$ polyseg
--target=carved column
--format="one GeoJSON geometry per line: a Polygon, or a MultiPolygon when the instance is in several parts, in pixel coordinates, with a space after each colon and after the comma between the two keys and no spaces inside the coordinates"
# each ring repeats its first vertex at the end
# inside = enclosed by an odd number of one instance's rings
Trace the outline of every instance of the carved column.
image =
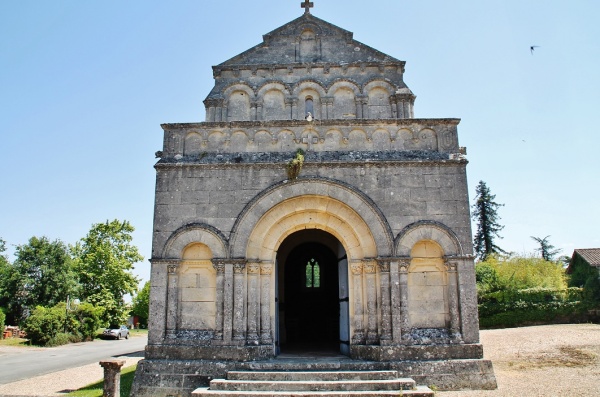
{"type": "Polygon", "coordinates": [[[217,259],[213,259],[213,267],[216,272],[216,305],[215,330],[214,339],[223,340],[223,320],[224,298],[224,285],[225,263],[221,260],[217,259]]]}
{"type": "Polygon", "coordinates": [[[222,121],[226,122],[230,121],[228,119],[228,104],[226,103],[224,103],[222,109],[222,121]]]}
{"type": "Polygon", "coordinates": [[[245,340],[245,333],[246,329],[244,321],[244,313],[245,299],[244,294],[246,265],[245,261],[236,261],[233,265],[234,298],[233,307],[233,340],[245,340]]]}
{"type": "Polygon", "coordinates": [[[446,265],[448,277],[448,300],[450,316],[450,332],[452,337],[459,337],[460,333],[460,325],[459,300],[457,277],[457,263],[451,262],[446,262],[446,265]]]}
{"type": "Polygon", "coordinates": [[[223,341],[231,341],[233,333],[233,281],[233,263],[227,261],[224,265],[223,298],[223,341]]]}
{"type": "Polygon", "coordinates": [[[293,116],[292,108],[293,106],[293,99],[291,98],[286,98],[285,101],[286,113],[290,120],[291,119],[295,118],[293,116]]]}
{"type": "Polygon", "coordinates": [[[262,263],[260,266],[261,295],[260,306],[261,309],[260,318],[261,333],[260,338],[261,344],[272,344],[273,340],[271,330],[271,276],[273,269],[273,264],[269,263],[262,263]]]}
{"type": "Polygon", "coordinates": [[[178,263],[170,263],[167,265],[168,275],[167,304],[167,315],[166,322],[167,336],[173,336],[177,328],[178,300],[179,296],[178,291],[178,263]]]}
{"type": "Polygon", "coordinates": [[[400,343],[401,339],[401,318],[400,314],[401,308],[400,291],[399,268],[398,260],[392,260],[390,263],[390,290],[392,335],[392,339],[395,344],[400,343]]]}
{"type": "Polygon", "coordinates": [[[407,101],[403,101],[403,106],[405,118],[411,118],[410,113],[409,103],[407,101]]]}
{"type": "Polygon", "coordinates": [[[380,272],[380,282],[381,304],[381,331],[380,340],[381,344],[390,344],[392,337],[391,308],[390,301],[391,297],[390,284],[390,259],[378,259],[377,262],[380,272]]]}
{"type": "Polygon", "coordinates": [[[409,339],[410,331],[409,325],[408,308],[408,271],[410,264],[410,259],[402,259],[399,263],[399,272],[400,294],[400,325],[401,338],[405,340],[409,339]]]}
{"type": "Polygon", "coordinates": [[[353,323],[354,331],[352,339],[352,344],[364,344],[365,338],[363,324],[363,301],[362,297],[363,293],[363,284],[362,280],[363,270],[363,264],[360,262],[351,262],[350,268],[352,273],[353,281],[354,312],[353,319],[353,323]]]}
{"type": "Polygon", "coordinates": [[[375,344],[379,342],[379,339],[377,325],[377,320],[378,316],[377,309],[376,267],[376,261],[372,259],[370,260],[365,260],[363,268],[365,274],[366,290],[367,302],[366,306],[367,310],[367,331],[366,344],[375,344]]]}
{"type": "Polygon", "coordinates": [[[390,103],[391,117],[395,119],[397,119],[397,99],[395,95],[391,95],[389,99],[390,103]]]}
{"type": "Polygon", "coordinates": [[[355,99],[356,109],[356,116],[358,119],[362,119],[363,117],[362,101],[360,97],[356,97],[355,99]]]}
{"type": "Polygon", "coordinates": [[[258,120],[257,115],[257,101],[252,101],[250,105],[251,107],[250,112],[251,110],[251,114],[250,117],[252,121],[258,120]]]}
{"type": "Polygon", "coordinates": [[[259,276],[260,278],[260,263],[253,262],[248,264],[247,268],[248,280],[248,329],[247,340],[248,344],[255,345],[259,345],[259,325],[260,319],[259,315],[260,295],[259,276]]]}
{"type": "Polygon", "coordinates": [[[257,117],[256,120],[262,120],[264,119],[263,114],[263,105],[262,101],[258,101],[256,104],[256,113],[257,117]]]}
{"type": "Polygon", "coordinates": [[[292,119],[298,119],[298,100],[299,99],[296,98],[292,99],[292,119]]]}
{"type": "Polygon", "coordinates": [[[327,112],[327,99],[324,97],[320,99],[321,105],[321,119],[329,119],[327,112]]]}
{"type": "Polygon", "coordinates": [[[327,113],[327,117],[328,119],[332,119],[336,116],[334,114],[333,103],[334,101],[332,97],[328,97],[324,99],[326,100],[327,113]]]}
{"type": "Polygon", "coordinates": [[[398,98],[396,103],[397,111],[397,118],[400,119],[406,118],[404,111],[404,101],[399,99],[398,98]]]}

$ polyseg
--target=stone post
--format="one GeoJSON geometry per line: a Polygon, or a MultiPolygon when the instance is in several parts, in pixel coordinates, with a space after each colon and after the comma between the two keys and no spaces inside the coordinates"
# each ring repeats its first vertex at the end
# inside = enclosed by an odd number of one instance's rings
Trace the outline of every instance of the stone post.
{"type": "Polygon", "coordinates": [[[453,262],[446,262],[446,266],[448,275],[448,300],[450,316],[450,332],[451,336],[455,338],[460,336],[460,321],[458,289],[457,280],[457,264],[453,262]]]}
{"type": "Polygon", "coordinates": [[[215,332],[214,339],[223,340],[223,320],[224,298],[224,284],[225,264],[222,259],[213,259],[213,266],[216,272],[216,301],[215,332]]]}
{"type": "Polygon", "coordinates": [[[366,286],[367,304],[366,306],[367,310],[367,331],[366,344],[377,344],[379,340],[377,325],[378,314],[377,311],[377,302],[376,279],[376,261],[372,259],[368,260],[365,260],[363,268],[364,269],[366,286]]]}
{"type": "Polygon", "coordinates": [[[390,259],[378,259],[377,262],[380,272],[380,283],[381,305],[381,327],[380,344],[390,344],[392,339],[392,331],[390,297],[391,297],[390,284],[390,259]]]}
{"type": "Polygon", "coordinates": [[[233,314],[233,340],[244,340],[246,328],[244,322],[244,314],[245,299],[244,295],[245,277],[246,264],[244,260],[243,262],[235,262],[233,266],[234,280],[234,291],[233,314]]]}
{"type": "Polygon", "coordinates": [[[273,263],[263,263],[260,265],[261,297],[260,303],[261,311],[260,315],[261,319],[260,323],[261,329],[261,344],[269,345],[273,343],[273,340],[271,332],[271,276],[273,269],[273,263]]]}
{"type": "Polygon", "coordinates": [[[354,331],[352,339],[353,344],[360,344],[364,343],[365,339],[363,324],[363,301],[362,297],[363,293],[363,285],[362,281],[363,271],[363,266],[361,262],[352,262],[350,266],[352,274],[353,280],[354,314],[353,319],[354,331]]]}
{"type": "Polygon", "coordinates": [[[178,310],[178,273],[177,275],[178,264],[172,263],[167,265],[168,273],[168,281],[167,304],[167,316],[166,321],[167,337],[173,337],[174,334],[177,328],[178,310]]]}
{"type": "Polygon", "coordinates": [[[409,328],[408,305],[408,271],[410,264],[410,259],[404,259],[399,262],[400,305],[400,325],[401,338],[404,340],[408,340],[410,336],[409,333],[410,329],[409,328]]]}
{"type": "Polygon", "coordinates": [[[120,397],[120,373],[121,367],[125,364],[126,360],[106,360],[98,362],[104,369],[103,397],[120,397]]]}
{"type": "Polygon", "coordinates": [[[248,326],[247,343],[251,345],[259,345],[259,325],[260,319],[259,315],[260,295],[261,290],[259,285],[260,269],[260,263],[253,262],[248,264],[247,268],[248,280],[248,326]]]}

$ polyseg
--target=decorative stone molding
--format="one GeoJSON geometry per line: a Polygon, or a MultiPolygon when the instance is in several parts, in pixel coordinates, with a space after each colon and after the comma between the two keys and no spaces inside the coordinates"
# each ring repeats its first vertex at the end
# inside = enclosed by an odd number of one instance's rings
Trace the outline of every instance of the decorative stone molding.
{"type": "Polygon", "coordinates": [[[179,266],[179,264],[170,264],[166,267],[168,268],[168,273],[169,275],[173,275],[177,274],[177,270],[179,266]]]}
{"type": "MultiPolygon", "coordinates": [[[[376,273],[377,264],[376,260],[372,259],[365,259],[363,266],[364,273],[367,274],[372,274],[376,273]]],[[[389,268],[388,266],[388,270],[389,272],[389,268]]]]}
{"type": "Polygon", "coordinates": [[[380,272],[384,272],[386,273],[390,272],[390,266],[391,258],[377,258],[377,264],[379,268],[380,272]]]}
{"type": "Polygon", "coordinates": [[[273,265],[270,263],[264,263],[260,264],[260,274],[263,275],[271,275],[273,270],[273,265]]]}
{"type": "Polygon", "coordinates": [[[363,272],[363,264],[359,262],[354,262],[350,264],[351,271],[353,275],[361,275],[363,272]]]}

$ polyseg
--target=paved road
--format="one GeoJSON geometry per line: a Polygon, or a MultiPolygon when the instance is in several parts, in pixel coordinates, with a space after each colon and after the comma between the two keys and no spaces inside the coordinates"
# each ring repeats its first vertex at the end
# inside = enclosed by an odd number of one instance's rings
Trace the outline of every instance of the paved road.
{"type": "Polygon", "coordinates": [[[125,340],[97,340],[90,342],[73,344],[52,348],[0,348],[0,385],[45,374],[98,362],[103,359],[120,356],[143,356],[143,352],[147,342],[147,337],[136,337],[125,340]]]}

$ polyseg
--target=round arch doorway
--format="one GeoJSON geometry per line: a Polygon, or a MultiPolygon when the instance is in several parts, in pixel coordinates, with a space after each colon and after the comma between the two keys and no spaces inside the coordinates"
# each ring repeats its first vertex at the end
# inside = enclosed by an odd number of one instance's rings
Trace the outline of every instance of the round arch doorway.
{"type": "Polygon", "coordinates": [[[348,270],[346,254],[342,245],[332,234],[316,229],[306,229],[292,234],[283,241],[278,250],[277,257],[277,331],[276,336],[278,353],[312,355],[349,354],[348,283],[348,270]]]}

